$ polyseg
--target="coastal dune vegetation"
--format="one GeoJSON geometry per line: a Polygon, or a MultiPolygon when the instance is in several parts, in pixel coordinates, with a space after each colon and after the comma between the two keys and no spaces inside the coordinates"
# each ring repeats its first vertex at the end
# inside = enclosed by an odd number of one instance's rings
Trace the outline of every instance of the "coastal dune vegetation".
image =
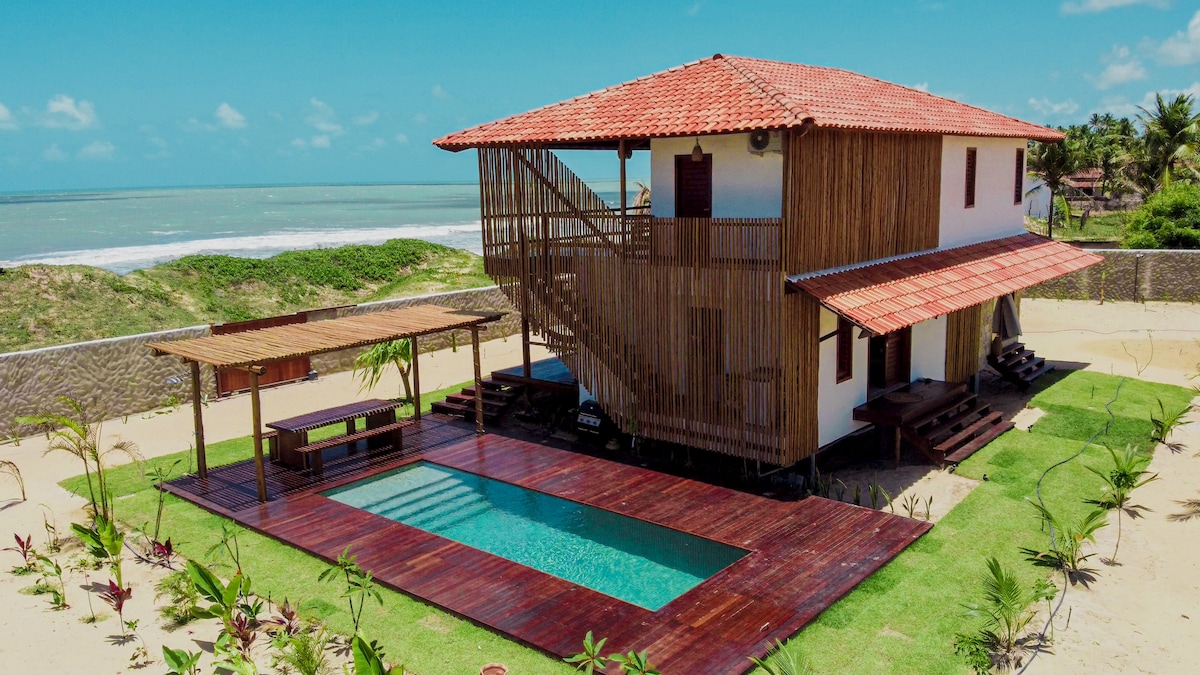
{"type": "Polygon", "coordinates": [[[95,267],[31,265],[5,269],[0,279],[0,353],[210,323],[222,323],[291,313],[302,310],[491,285],[480,257],[470,252],[418,240],[394,239],[379,245],[356,245],[324,249],[288,251],[266,259],[241,258],[222,255],[193,255],[122,275],[95,267]]]}

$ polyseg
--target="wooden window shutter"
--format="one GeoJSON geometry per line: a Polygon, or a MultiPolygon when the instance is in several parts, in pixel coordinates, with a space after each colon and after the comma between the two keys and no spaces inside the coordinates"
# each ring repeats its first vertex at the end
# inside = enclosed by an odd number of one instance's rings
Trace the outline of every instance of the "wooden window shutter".
{"type": "Polygon", "coordinates": [[[839,316],[836,341],[836,382],[841,383],[853,378],[853,349],[854,345],[853,334],[853,324],[844,318],[839,316]]]}
{"type": "Polygon", "coordinates": [[[1023,203],[1024,183],[1024,169],[1025,153],[1024,149],[1016,149],[1014,185],[1014,205],[1019,205],[1023,203]]]}
{"type": "Polygon", "coordinates": [[[966,153],[965,188],[965,208],[970,208],[975,206],[976,196],[977,152],[977,148],[967,148],[966,153]]]}

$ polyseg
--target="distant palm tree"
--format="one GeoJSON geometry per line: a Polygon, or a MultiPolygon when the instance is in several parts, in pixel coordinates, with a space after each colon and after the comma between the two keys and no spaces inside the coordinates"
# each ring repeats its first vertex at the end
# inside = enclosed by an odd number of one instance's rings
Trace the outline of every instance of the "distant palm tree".
{"type": "Polygon", "coordinates": [[[1143,114],[1138,117],[1144,125],[1146,143],[1150,157],[1159,173],[1159,183],[1163,186],[1169,185],[1177,168],[1186,165],[1200,148],[1200,113],[1193,113],[1193,97],[1180,94],[1168,102],[1160,94],[1156,94],[1156,100],[1152,110],[1139,107],[1143,114]]]}
{"type": "Polygon", "coordinates": [[[1055,211],[1054,206],[1057,197],[1063,196],[1066,180],[1077,168],[1077,155],[1063,142],[1057,143],[1035,143],[1031,148],[1029,160],[1029,169],[1041,179],[1051,194],[1048,222],[1048,234],[1052,239],[1055,211]]]}

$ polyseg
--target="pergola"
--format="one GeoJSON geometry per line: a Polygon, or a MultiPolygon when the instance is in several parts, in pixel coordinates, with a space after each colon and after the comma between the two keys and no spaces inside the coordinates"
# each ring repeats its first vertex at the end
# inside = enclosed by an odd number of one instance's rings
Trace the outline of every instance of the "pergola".
{"type": "MultiPolygon", "coordinates": [[[[500,319],[504,312],[478,312],[459,310],[433,305],[420,305],[411,307],[316,322],[271,327],[237,333],[209,336],[186,340],[147,344],[155,356],[175,355],[190,365],[191,374],[198,478],[207,478],[207,471],[201,398],[200,364],[207,364],[217,370],[236,369],[249,372],[258,499],[267,502],[259,380],[267,364],[290,359],[367,346],[389,341],[412,338],[450,330],[470,329],[473,353],[477,434],[483,434],[483,408],[479,334],[482,325],[500,319]]],[[[418,351],[416,339],[412,343],[412,370],[415,418],[419,419],[421,414],[418,351]]]]}

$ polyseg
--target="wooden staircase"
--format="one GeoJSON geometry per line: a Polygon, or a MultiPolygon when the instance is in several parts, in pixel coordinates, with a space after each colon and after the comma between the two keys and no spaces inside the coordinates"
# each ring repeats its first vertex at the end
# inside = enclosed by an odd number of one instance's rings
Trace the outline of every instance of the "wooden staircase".
{"type": "Polygon", "coordinates": [[[991,411],[989,405],[978,400],[977,396],[968,392],[964,390],[946,399],[927,415],[900,427],[901,435],[931,460],[941,466],[961,462],[995,438],[1014,427],[1011,422],[1004,421],[1001,413],[991,411]]]}
{"type": "Polygon", "coordinates": [[[1023,343],[1013,341],[1011,344],[996,347],[988,357],[989,364],[1005,379],[1017,385],[1021,392],[1025,390],[1040,376],[1054,369],[1053,365],[1047,364],[1044,358],[1037,357],[1032,350],[1026,349],[1023,343]]]}
{"type": "MultiPolygon", "coordinates": [[[[502,382],[489,378],[482,381],[483,415],[485,422],[495,422],[504,414],[525,389],[523,385],[510,382],[502,382]]],[[[444,401],[434,402],[431,407],[433,412],[464,417],[470,421],[475,421],[475,387],[465,387],[459,393],[448,396],[444,401]]]]}

